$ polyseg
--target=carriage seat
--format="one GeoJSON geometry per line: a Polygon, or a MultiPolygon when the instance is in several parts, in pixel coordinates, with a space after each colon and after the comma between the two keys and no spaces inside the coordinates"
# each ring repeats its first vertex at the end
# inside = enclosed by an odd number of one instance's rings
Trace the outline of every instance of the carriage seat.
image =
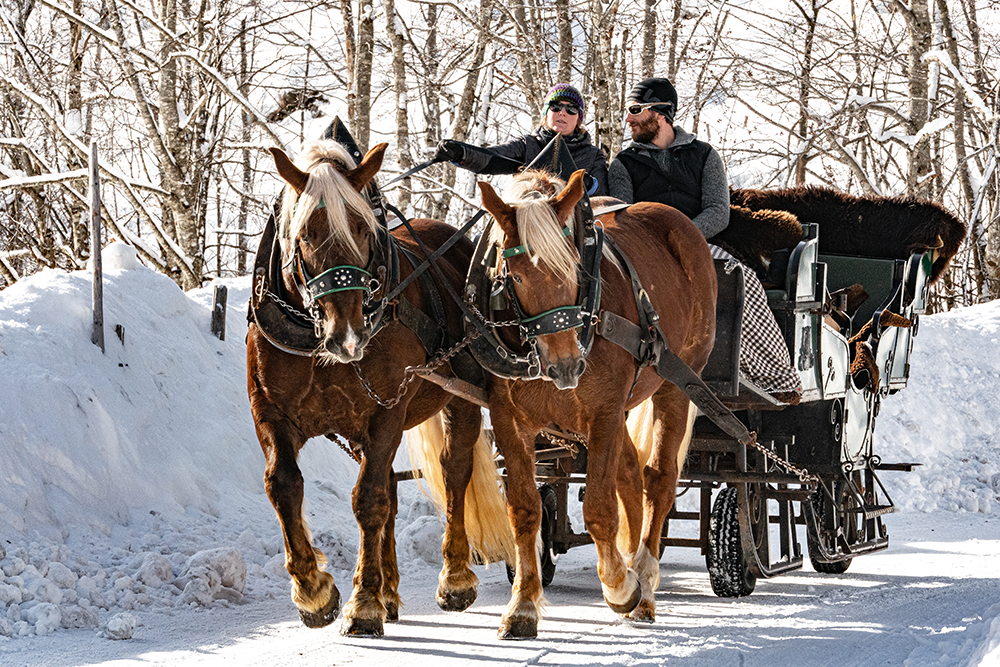
{"type": "Polygon", "coordinates": [[[715,259],[718,288],[718,294],[716,310],[716,343],[702,374],[702,379],[724,404],[733,409],[755,408],[760,409],[780,409],[785,406],[748,380],[739,370],[742,316],[744,307],[744,271],[749,269],[738,263],[730,264],[729,260],[715,259]]]}

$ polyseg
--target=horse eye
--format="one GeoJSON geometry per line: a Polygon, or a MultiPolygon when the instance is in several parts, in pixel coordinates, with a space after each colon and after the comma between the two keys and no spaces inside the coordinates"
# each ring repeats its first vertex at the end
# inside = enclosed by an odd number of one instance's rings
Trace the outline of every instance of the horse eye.
{"type": "Polygon", "coordinates": [[[511,276],[514,282],[520,284],[522,283],[522,279],[519,275],[511,274],[511,276]]]}

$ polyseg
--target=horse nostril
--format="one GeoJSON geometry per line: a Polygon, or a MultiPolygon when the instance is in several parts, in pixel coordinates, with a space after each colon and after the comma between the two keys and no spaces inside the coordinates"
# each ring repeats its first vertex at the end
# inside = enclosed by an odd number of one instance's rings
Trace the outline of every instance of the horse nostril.
{"type": "Polygon", "coordinates": [[[557,379],[559,375],[558,369],[556,365],[552,364],[547,366],[546,371],[546,375],[551,379],[557,379]]]}
{"type": "Polygon", "coordinates": [[[577,365],[577,377],[582,376],[585,371],[586,367],[586,359],[581,358],[577,365]]]}

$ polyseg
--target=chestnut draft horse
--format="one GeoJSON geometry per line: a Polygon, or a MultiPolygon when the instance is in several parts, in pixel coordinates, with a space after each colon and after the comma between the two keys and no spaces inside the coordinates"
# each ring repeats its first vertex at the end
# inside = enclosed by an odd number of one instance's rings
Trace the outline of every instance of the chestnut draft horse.
{"type": "MultiPolygon", "coordinates": [[[[469,567],[470,551],[466,520],[480,554],[489,559],[505,558],[503,534],[509,535],[501,490],[489,443],[481,436],[481,409],[413,376],[408,369],[429,363],[422,339],[390,312],[435,311],[418,280],[408,284],[393,304],[383,302],[393,285],[383,265],[395,244],[401,281],[414,270],[402,256],[407,252],[421,261],[424,257],[414,239],[402,227],[390,235],[379,225],[363,192],[381,166],[386,143],[373,148],[357,167],[345,148],[334,141],[321,141],[306,147],[296,167],[280,149],[271,149],[281,178],[287,183],[277,233],[281,254],[269,286],[263,270],[256,276],[247,346],[249,396],[257,434],[266,459],[265,487],[282,527],[293,600],[305,625],[319,628],[332,622],[339,613],[340,596],[321,552],[312,546],[302,510],[304,486],[296,456],[309,438],[322,435],[346,438],[361,467],[351,498],[361,537],[352,598],[343,608],[343,634],[381,636],[384,620],[396,620],[400,603],[394,538],[395,492],[392,463],[403,432],[436,415],[443,421],[442,440],[424,465],[443,469],[431,476],[444,480],[448,516],[437,600],[443,609],[461,611],[475,601],[477,578],[469,567]],[[262,308],[277,304],[306,322],[304,330],[316,349],[297,353],[279,342],[263,323],[262,308]],[[471,485],[474,455],[480,461],[471,485]],[[475,508],[475,516],[466,516],[466,507],[475,508]],[[489,540],[499,525],[500,538],[489,540]]],[[[472,244],[463,237],[436,262],[450,283],[460,290],[471,258],[472,244]]],[[[456,230],[440,221],[416,220],[411,224],[428,249],[438,249],[456,230]]],[[[444,298],[440,333],[462,337],[461,313],[455,304],[444,298]]],[[[437,366],[438,373],[453,374],[448,364],[437,366]]]]}
{"type": "MultiPolygon", "coordinates": [[[[494,435],[507,467],[508,510],[515,536],[516,572],[510,601],[498,630],[501,638],[535,637],[543,598],[536,544],[541,515],[540,498],[535,486],[534,443],[542,428],[552,424],[585,437],[587,449],[586,493],[583,508],[586,526],[597,548],[599,576],[605,601],[613,610],[639,620],[655,619],[654,592],[659,582],[659,547],[662,525],[675,500],[677,481],[690,439],[695,410],[687,397],[648,366],[637,375],[637,362],[628,351],[598,336],[585,359],[572,324],[568,329],[535,337],[524,334],[537,353],[542,380],[490,378],[488,393],[494,435]],[[626,412],[652,396],[655,447],[640,470],[636,451],[626,427],[626,412]],[[631,559],[628,565],[616,545],[619,528],[617,492],[628,518],[626,533],[618,539],[631,559]]],[[[654,203],[643,203],[599,217],[605,231],[630,260],[656,312],[668,346],[698,374],[705,367],[714,343],[717,284],[714,266],[706,241],[689,219],[673,208],[654,203]]],[[[583,192],[583,170],[573,174],[567,184],[546,172],[526,171],[514,178],[503,201],[488,183],[480,182],[484,207],[494,216],[498,267],[529,320],[577,304],[579,258],[569,220],[583,192]]],[[[613,253],[605,246],[601,268],[601,311],[610,311],[637,324],[639,311],[630,278],[608,258],[613,253]]],[[[516,332],[501,328],[508,345],[520,346],[516,332]]]]}

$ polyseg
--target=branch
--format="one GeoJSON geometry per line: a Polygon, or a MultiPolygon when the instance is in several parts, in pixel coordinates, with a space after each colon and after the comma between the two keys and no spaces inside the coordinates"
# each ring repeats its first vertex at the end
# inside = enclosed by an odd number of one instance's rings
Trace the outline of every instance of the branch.
{"type": "Polygon", "coordinates": [[[871,182],[866,172],[858,162],[853,152],[841,144],[839,140],[831,128],[824,130],[828,137],[834,150],[840,157],[840,161],[847,166],[859,181],[866,194],[881,195],[881,193],[875,184],[871,182]]]}
{"type": "Polygon", "coordinates": [[[172,57],[188,60],[196,64],[218,84],[229,98],[254,117],[255,121],[280,148],[285,149],[285,145],[277,136],[271,128],[266,118],[238,91],[229,86],[221,72],[203,62],[198,55],[189,51],[173,53],[172,57]]]}
{"type": "Polygon", "coordinates": [[[20,188],[21,189],[42,186],[53,183],[81,178],[87,178],[89,172],[86,168],[71,171],[51,173],[33,177],[17,178],[11,178],[0,180],[0,190],[20,188]]]}

